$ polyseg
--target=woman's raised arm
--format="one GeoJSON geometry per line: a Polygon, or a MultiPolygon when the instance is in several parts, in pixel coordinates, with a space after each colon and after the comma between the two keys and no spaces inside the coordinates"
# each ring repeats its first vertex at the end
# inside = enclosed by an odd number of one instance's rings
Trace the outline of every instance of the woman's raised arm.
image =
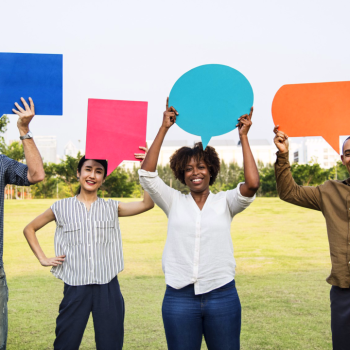
{"type": "Polygon", "coordinates": [[[166,106],[166,110],[163,114],[163,122],[156,137],[145,158],[142,164],[141,169],[152,172],[156,170],[159,154],[162,144],[166,134],[171,126],[176,122],[176,116],[178,113],[173,106],[169,107],[168,102],[169,98],[167,98],[166,106]]]}
{"type": "Polygon", "coordinates": [[[252,107],[249,115],[244,115],[239,118],[239,123],[235,126],[238,126],[240,139],[243,153],[243,163],[244,169],[245,183],[240,186],[240,191],[243,196],[248,197],[253,197],[257,191],[260,185],[259,173],[253,156],[250,147],[247,134],[252,124],[251,119],[252,119],[253,107],[252,107]]]}

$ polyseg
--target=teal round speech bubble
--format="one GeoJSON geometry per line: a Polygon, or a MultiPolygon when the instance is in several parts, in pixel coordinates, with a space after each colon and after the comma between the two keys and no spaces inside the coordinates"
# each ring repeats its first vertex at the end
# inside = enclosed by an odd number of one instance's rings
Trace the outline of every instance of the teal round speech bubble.
{"type": "Polygon", "coordinates": [[[187,72],[178,79],[171,90],[169,97],[169,106],[173,106],[177,110],[179,114],[176,119],[176,124],[184,130],[190,133],[201,137],[204,149],[212,137],[224,134],[236,128],[239,117],[245,114],[249,114],[254,99],[252,87],[246,77],[238,71],[228,66],[217,64],[208,64],[194,68],[187,72]]]}

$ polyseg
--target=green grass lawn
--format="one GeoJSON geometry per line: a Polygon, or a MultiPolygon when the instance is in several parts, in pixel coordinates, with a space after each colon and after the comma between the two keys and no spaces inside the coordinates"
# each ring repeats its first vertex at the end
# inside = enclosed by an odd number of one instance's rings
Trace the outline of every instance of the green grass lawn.
{"type": "MultiPolygon", "coordinates": [[[[242,306],[242,317],[241,350],[271,349],[276,350],[331,349],[329,294],[330,287],[325,280],[330,270],[328,243],[324,219],[321,213],[293,206],[274,198],[258,198],[248,209],[234,218],[231,230],[237,263],[236,283],[242,306]]],[[[5,201],[5,236],[4,261],[10,293],[9,306],[9,328],[8,349],[32,350],[51,349],[55,334],[55,324],[64,284],[51,275],[48,268],[41,267],[28,246],[22,233],[24,226],[52,204],[55,200],[34,200],[22,201],[5,201]]],[[[125,270],[118,276],[126,305],[125,334],[124,350],[140,349],[159,350],[167,349],[161,316],[161,307],[165,286],[161,265],[162,252],[166,237],[167,219],[158,207],[149,212],[135,217],[121,218],[125,263],[125,270]]],[[[48,256],[54,254],[53,243],[55,224],[50,224],[37,233],[43,249],[48,256]]],[[[93,326],[91,317],[80,349],[95,349],[93,326]]],[[[202,349],[207,349],[203,341],[202,349]]]]}

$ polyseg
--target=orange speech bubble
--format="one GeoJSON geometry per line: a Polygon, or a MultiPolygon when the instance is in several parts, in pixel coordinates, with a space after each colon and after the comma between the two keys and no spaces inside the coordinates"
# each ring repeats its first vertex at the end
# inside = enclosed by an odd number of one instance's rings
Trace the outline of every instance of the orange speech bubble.
{"type": "Polygon", "coordinates": [[[344,82],[313,83],[284,85],[277,91],[272,104],[272,114],[275,125],[280,125],[280,130],[285,132],[289,136],[294,137],[317,136],[322,136],[338,154],[340,154],[339,139],[340,135],[350,135],[350,81],[344,82]]]}

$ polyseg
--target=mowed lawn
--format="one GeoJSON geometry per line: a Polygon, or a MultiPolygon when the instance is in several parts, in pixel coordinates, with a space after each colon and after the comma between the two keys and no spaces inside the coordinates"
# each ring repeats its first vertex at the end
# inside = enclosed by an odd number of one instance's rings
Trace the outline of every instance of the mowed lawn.
{"type": "MultiPolygon", "coordinates": [[[[258,198],[248,209],[234,218],[231,229],[237,263],[236,282],[242,305],[242,317],[241,350],[270,349],[276,350],[331,349],[329,294],[330,287],[325,280],[330,270],[330,262],[327,236],[324,219],[321,213],[287,204],[276,198],[258,198]]],[[[31,200],[25,201],[7,200],[5,204],[5,234],[4,261],[10,293],[9,304],[9,328],[8,349],[32,350],[51,349],[55,334],[55,323],[63,290],[63,282],[52,276],[48,268],[41,267],[26,242],[22,232],[26,224],[49,207],[55,200],[31,200]]],[[[166,350],[166,344],[161,315],[161,307],[165,286],[161,265],[161,257],[166,237],[167,219],[161,210],[157,207],[151,211],[135,217],[121,218],[125,263],[125,270],[118,276],[126,305],[124,350],[166,350]]],[[[55,225],[54,222],[37,233],[42,247],[48,256],[54,256],[53,242],[55,225]]],[[[80,349],[95,349],[93,325],[91,317],[80,349]]],[[[203,341],[202,349],[207,349],[203,341]]]]}

